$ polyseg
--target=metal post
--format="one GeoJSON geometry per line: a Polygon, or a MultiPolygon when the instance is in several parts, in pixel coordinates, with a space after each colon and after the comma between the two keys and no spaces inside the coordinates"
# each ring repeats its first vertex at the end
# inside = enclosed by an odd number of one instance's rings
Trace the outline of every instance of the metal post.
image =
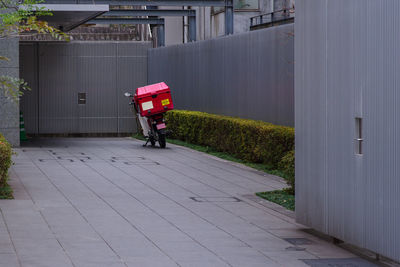
{"type": "Polygon", "coordinates": [[[189,16],[189,41],[191,42],[196,41],[196,17],[191,16],[190,18],[189,16]]]}
{"type": "Polygon", "coordinates": [[[233,0],[225,0],[225,35],[233,34],[234,29],[233,20],[233,0]]]}
{"type": "Polygon", "coordinates": [[[158,35],[157,33],[158,47],[166,46],[165,45],[165,34],[164,25],[160,25],[157,27],[157,31],[158,35]]]}
{"type": "MultiPolygon", "coordinates": [[[[188,16],[184,16],[183,19],[183,43],[188,43],[189,41],[189,28],[188,30],[189,24],[189,20],[188,16]]],[[[186,6],[183,7],[184,10],[188,10],[188,7],[186,6]]]]}

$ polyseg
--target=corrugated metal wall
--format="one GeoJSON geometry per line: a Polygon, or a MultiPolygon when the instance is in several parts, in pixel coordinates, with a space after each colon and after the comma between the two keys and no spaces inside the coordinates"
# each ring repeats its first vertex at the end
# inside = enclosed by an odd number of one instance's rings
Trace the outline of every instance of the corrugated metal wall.
{"type": "Polygon", "coordinates": [[[209,40],[186,44],[153,49],[149,49],[148,68],[149,66],[148,77],[149,83],[164,81],[171,87],[175,108],[194,110],[260,120],[282,125],[294,126],[294,56],[293,25],[285,25],[277,27],[209,40]]]}
{"type": "Polygon", "coordinates": [[[296,213],[297,221],[330,235],[400,261],[400,158],[398,154],[400,150],[400,95],[399,91],[400,77],[400,52],[398,48],[400,41],[398,26],[400,22],[400,2],[396,0],[322,0],[316,1],[296,0],[295,52],[295,113],[296,141],[296,213]],[[357,143],[356,118],[362,118],[363,155],[358,155],[355,148],[357,143]]]}
{"type": "Polygon", "coordinates": [[[27,132],[33,134],[45,134],[104,133],[128,133],[133,131],[136,126],[128,104],[129,100],[122,93],[147,84],[147,49],[151,47],[151,43],[139,42],[73,42],[69,43],[43,42],[39,43],[20,43],[20,76],[28,82],[32,89],[23,96],[21,102],[21,109],[24,113],[26,128],[27,132]],[[78,93],[86,93],[86,104],[78,104],[78,93]]]}

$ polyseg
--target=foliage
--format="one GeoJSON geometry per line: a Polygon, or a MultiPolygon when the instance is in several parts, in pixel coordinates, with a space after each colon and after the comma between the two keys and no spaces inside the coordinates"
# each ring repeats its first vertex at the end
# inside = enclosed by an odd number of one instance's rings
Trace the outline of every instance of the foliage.
{"type": "Polygon", "coordinates": [[[276,191],[264,192],[256,193],[256,195],[269,201],[273,202],[286,208],[287,209],[294,211],[295,209],[295,196],[289,193],[285,190],[274,190],[276,191]]]}
{"type": "Polygon", "coordinates": [[[0,77],[0,88],[4,93],[6,97],[16,100],[17,99],[23,94],[22,90],[29,90],[28,84],[22,79],[17,78],[9,76],[5,76],[3,75],[1,76],[0,77]]]}
{"type": "MultiPolygon", "coordinates": [[[[51,16],[52,14],[50,10],[46,10],[38,4],[43,1],[31,0],[25,0],[21,3],[15,0],[0,0],[0,40],[26,35],[49,34],[56,40],[69,40],[69,36],[57,29],[51,26],[45,21],[37,19],[44,16],[51,16]]],[[[17,100],[22,93],[21,90],[25,90],[29,89],[27,83],[22,79],[5,76],[0,76],[0,90],[2,90],[5,96],[14,100],[17,100]]],[[[8,61],[8,58],[0,55],[0,60],[4,61],[8,61]]]]}
{"type": "MultiPolygon", "coordinates": [[[[50,34],[54,38],[58,40],[69,40],[68,35],[57,29],[51,26],[45,21],[37,19],[44,16],[53,16],[50,10],[45,9],[45,7],[38,5],[44,1],[32,0],[24,0],[23,2],[12,0],[0,0],[0,39],[2,39],[24,35],[50,34]]],[[[4,57],[0,57],[0,59],[4,59],[4,57]]]]}
{"type": "Polygon", "coordinates": [[[12,191],[7,182],[8,178],[8,170],[10,167],[12,163],[11,159],[12,153],[11,145],[7,142],[5,138],[0,134],[0,198],[8,198],[12,197],[12,191]]]}
{"type": "Polygon", "coordinates": [[[13,196],[13,191],[9,184],[7,183],[2,187],[0,187],[0,199],[11,199],[15,198],[13,196]]]}
{"type": "Polygon", "coordinates": [[[279,164],[279,169],[283,172],[286,179],[287,179],[287,183],[290,187],[287,189],[285,189],[288,193],[294,195],[295,193],[295,151],[293,150],[289,152],[282,158],[282,159],[279,164]]]}
{"type": "Polygon", "coordinates": [[[269,166],[273,169],[277,168],[282,159],[286,154],[294,149],[294,129],[289,127],[279,126],[264,122],[211,114],[193,111],[175,110],[167,112],[166,116],[168,127],[172,132],[171,137],[191,143],[210,147],[218,151],[227,153],[245,161],[256,163],[262,163],[269,166]]]}

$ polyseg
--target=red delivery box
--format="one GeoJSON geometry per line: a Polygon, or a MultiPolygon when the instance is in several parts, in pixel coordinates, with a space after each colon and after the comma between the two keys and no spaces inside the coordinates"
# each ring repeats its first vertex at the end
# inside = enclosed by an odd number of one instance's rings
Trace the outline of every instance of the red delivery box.
{"type": "Polygon", "coordinates": [[[156,114],[163,113],[169,110],[173,110],[173,105],[170,88],[163,82],[155,84],[149,85],[143,87],[137,88],[134,98],[135,103],[138,105],[140,113],[142,117],[149,116],[156,114]]]}

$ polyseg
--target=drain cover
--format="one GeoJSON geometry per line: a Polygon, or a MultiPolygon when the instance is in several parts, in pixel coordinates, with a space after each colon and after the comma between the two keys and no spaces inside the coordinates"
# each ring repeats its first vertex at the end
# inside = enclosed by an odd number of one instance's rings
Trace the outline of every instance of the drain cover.
{"type": "Polygon", "coordinates": [[[289,251],[305,251],[306,249],[302,247],[292,246],[293,247],[288,247],[284,250],[289,251]]]}
{"type": "Polygon", "coordinates": [[[235,197],[191,197],[189,198],[197,202],[241,202],[241,200],[235,197]]]}
{"type": "Polygon", "coordinates": [[[49,161],[53,161],[56,159],[38,159],[39,162],[45,162],[49,161]]]}
{"type": "Polygon", "coordinates": [[[378,266],[365,260],[360,258],[346,258],[344,259],[309,259],[301,260],[305,263],[310,266],[315,267],[374,267],[378,266]]]}
{"type": "Polygon", "coordinates": [[[153,161],[143,161],[139,162],[139,161],[134,162],[130,161],[124,161],[123,163],[126,165],[160,165],[160,163],[153,161]]]}
{"type": "Polygon", "coordinates": [[[122,163],[126,165],[161,165],[161,164],[155,161],[153,161],[149,160],[144,157],[111,157],[111,158],[107,160],[110,161],[114,163],[122,163]]]}
{"type": "Polygon", "coordinates": [[[282,238],[286,241],[296,246],[299,245],[308,245],[312,244],[312,241],[306,238],[282,238]]]}

